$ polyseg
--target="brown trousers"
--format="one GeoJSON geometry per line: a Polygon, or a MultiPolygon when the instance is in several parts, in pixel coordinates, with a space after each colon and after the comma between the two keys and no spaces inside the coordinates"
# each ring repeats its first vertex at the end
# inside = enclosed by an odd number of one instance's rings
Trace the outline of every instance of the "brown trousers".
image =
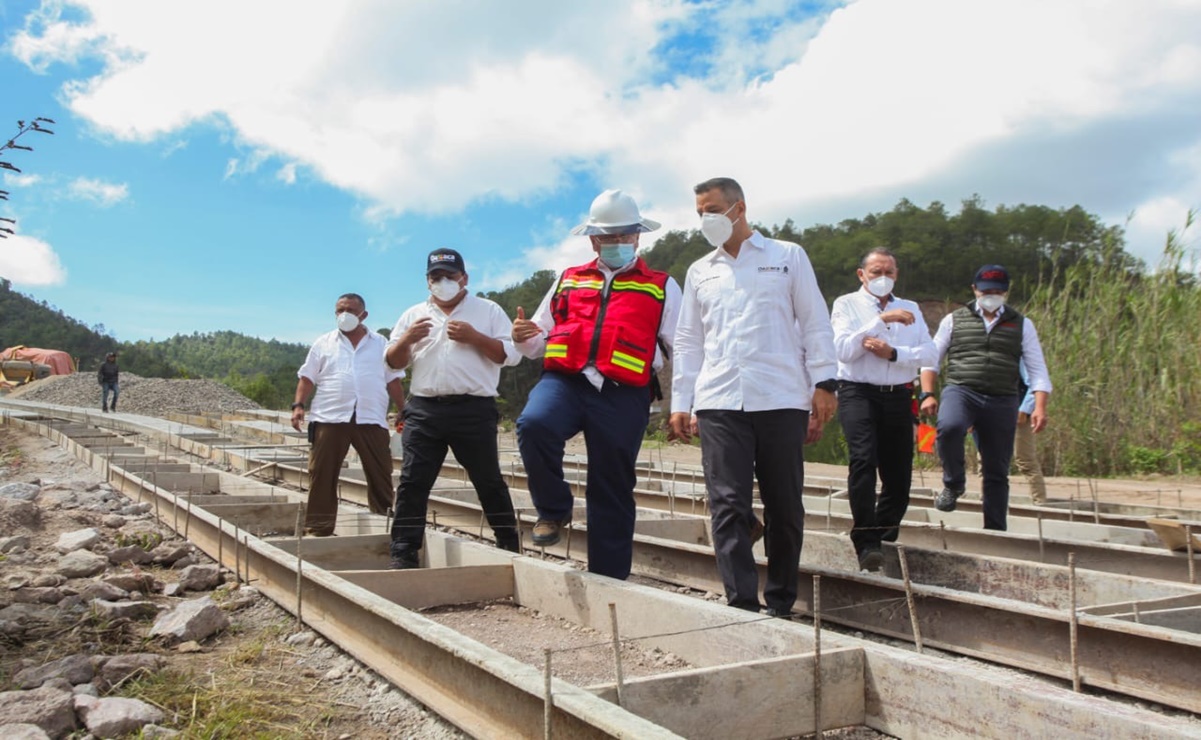
{"type": "Polygon", "coordinates": [[[393,469],[388,430],[373,424],[339,423],[318,423],[315,428],[308,461],[310,484],[305,525],[306,532],[320,537],[333,534],[336,523],[340,470],[349,449],[352,445],[360,457],[368,488],[368,505],[372,513],[385,514],[390,510],[393,500],[392,473],[393,469]]]}

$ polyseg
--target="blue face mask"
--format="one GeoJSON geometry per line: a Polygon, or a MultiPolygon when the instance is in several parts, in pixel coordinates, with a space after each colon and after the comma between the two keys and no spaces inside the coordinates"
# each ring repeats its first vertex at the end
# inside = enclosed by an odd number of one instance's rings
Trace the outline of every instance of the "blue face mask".
{"type": "Polygon", "coordinates": [[[635,242],[627,243],[605,244],[600,246],[599,254],[599,258],[604,264],[612,269],[617,269],[631,262],[635,257],[635,242]]]}

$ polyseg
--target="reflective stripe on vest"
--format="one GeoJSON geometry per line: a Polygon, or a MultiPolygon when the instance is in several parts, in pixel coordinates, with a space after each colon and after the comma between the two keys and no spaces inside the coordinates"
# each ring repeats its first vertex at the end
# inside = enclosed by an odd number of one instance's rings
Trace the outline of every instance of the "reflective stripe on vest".
{"type": "Polygon", "coordinates": [[[651,270],[640,257],[632,268],[614,277],[606,289],[604,276],[594,263],[565,270],[552,299],[551,307],[556,326],[548,334],[544,364],[545,369],[568,373],[578,373],[591,362],[607,378],[623,384],[641,386],[649,385],[665,297],[666,273],[651,270]]]}

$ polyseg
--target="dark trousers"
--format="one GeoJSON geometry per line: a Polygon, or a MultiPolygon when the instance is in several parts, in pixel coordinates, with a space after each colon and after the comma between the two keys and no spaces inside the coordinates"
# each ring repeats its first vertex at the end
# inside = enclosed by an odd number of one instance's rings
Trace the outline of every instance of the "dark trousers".
{"type": "Polygon", "coordinates": [[[650,394],[648,388],[621,385],[607,381],[599,392],[584,376],[545,372],[531,393],[517,424],[519,447],[528,478],[530,494],[541,519],[563,521],[571,518],[574,501],[563,471],[565,442],[580,431],[584,434],[588,461],[586,491],[589,571],[623,580],[630,575],[636,510],[633,494],[636,478],[635,465],[649,418],[650,394]]]}
{"type": "Polygon", "coordinates": [[[499,415],[494,397],[452,396],[428,398],[414,396],[408,400],[403,411],[404,425],[402,436],[404,458],[396,499],[396,511],[392,529],[392,555],[398,557],[408,554],[413,557],[423,546],[429,496],[449,449],[467,472],[498,544],[516,545],[518,539],[515,514],[509,490],[500,470],[498,458],[497,425],[499,415]]]}
{"type": "Polygon", "coordinates": [[[751,526],[754,518],[752,506],[753,481],[757,477],[764,510],[764,543],[768,564],[764,596],[767,607],[786,614],[796,601],[798,570],[803,539],[804,509],[802,500],[804,476],[803,451],[809,412],[795,409],[760,411],[701,410],[697,414],[702,450],[702,461],[710,505],[714,549],[729,606],[758,611],[758,574],[752,548],[751,526]]]}
{"type": "Polygon", "coordinates": [[[116,411],[119,394],[119,381],[101,381],[102,395],[102,409],[116,411]],[[108,399],[111,391],[111,405],[108,399]]]}
{"type": "Polygon", "coordinates": [[[343,423],[309,423],[314,426],[308,462],[310,485],[305,526],[309,533],[319,536],[333,535],[336,522],[338,499],[338,482],[343,462],[350,447],[354,447],[360,458],[368,487],[368,503],[371,513],[386,514],[392,505],[392,461],[389,445],[389,431],[375,424],[358,424],[353,422],[343,423]]]}
{"type": "Polygon", "coordinates": [[[1009,489],[1008,473],[1012,456],[1020,395],[986,395],[961,385],[949,385],[944,390],[939,404],[936,442],[943,470],[944,487],[963,492],[965,485],[965,464],[964,441],[969,428],[974,428],[981,459],[984,528],[1006,530],[1009,489]]]}
{"type": "Polygon", "coordinates": [[[838,414],[849,451],[848,493],[854,524],[850,537],[858,554],[880,546],[881,541],[895,542],[899,531],[898,527],[909,505],[913,455],[913,417],[911,407],[911,389],[900,385],[888,391],[868,384],[842,382],[838,394],[838,414]],[[879,498],[876,493],[877,474],[882,485],[879,498]]]}

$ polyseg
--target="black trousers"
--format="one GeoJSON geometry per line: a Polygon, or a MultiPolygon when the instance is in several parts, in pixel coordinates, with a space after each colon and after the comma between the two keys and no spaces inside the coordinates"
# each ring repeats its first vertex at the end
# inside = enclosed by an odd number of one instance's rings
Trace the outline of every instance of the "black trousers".
{"type": "Polygon", "coordinates": [[[900,523],[909,505],[913,456],[913,420],[910,388],[895,386],[890,390],[870,385],[843,381],[839,384],[838,413],[849,451],[848,492],[854,524],[851,536],[857,554],[878,547],[882,541],[896,542],[900,523]],[[882,485],[879,497],[876,492],[877,475],[882,485]]]}
{"type": "Polygon", "coordinates": [[[413,396],[406,404],[403,414],[405,424],[402,436],[404,459],[397,494],[392,532],[392,556],[415,555],[423,546],[426,516],[430,491],[439,474],[449,447],[459,463],[466,469],[498,544],[516,544],[518,540],[515,515],[508,487],[501,474],[498,457],[497,432],[498,413],[494,397],[450,396],[431,398],[413,396]]]}
{"type": "Polygon", "coordinates": [[[753,480],[757,477],[764,510],[765,545],[768,561],[764,598],[767,607],[786,614],[795,603],[804,524],[803,491],[803,451],[809,413],[795,408],[764,411],[700,410],[697,415],[702,448],[702,461],[710,505],[713,542],[718,566],[729,606],[758,611],[758,572],[752,549],[751,527],[754,517],[752,508],[753,480]]]}

